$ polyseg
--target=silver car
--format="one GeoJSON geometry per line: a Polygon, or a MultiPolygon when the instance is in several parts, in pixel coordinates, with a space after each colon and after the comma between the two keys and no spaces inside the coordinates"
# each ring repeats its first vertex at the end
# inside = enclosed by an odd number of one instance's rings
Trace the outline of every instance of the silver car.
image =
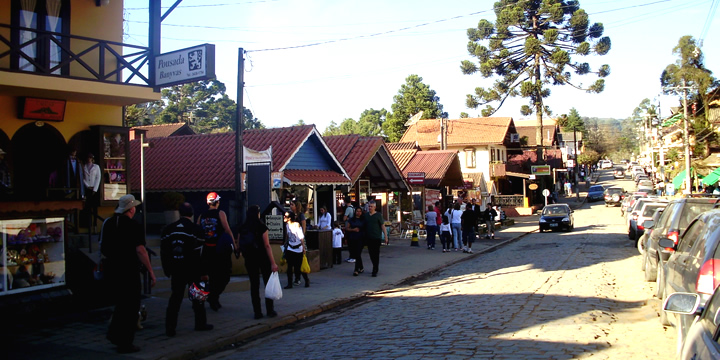
{"type": "Polygon", "coordinates": [[[720,345],[718,341],[720,337],[720,329],[717,328],[720,323],[720,291],[715,291],[713,295],[708,301],[706,306],[700,306],[700,295],[691,293],[673,293],[666,299],[663,305],[663,310],[672,313],[684,315],[695,315],[695,318],[686,335],[681,345],[678,359],[720,359],[720,345]]]}

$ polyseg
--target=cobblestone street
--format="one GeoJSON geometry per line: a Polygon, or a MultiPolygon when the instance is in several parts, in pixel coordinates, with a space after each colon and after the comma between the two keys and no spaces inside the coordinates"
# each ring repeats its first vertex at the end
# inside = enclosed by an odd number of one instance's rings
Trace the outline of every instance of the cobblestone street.
{"type": "Polygon", "coordinates": [[[294,359],[345,358],[396,359],[440,358],[549,359],[591,358],[596,359],[674,359],[675,335],[673,328],[663,328],[657,318],[661,303],[652,296],[654,284],[643,282],[639,253],[628,239],[624,222],[617,208],[605,208],[602,203],[590,203],[575,212],[576,229],[569,233],[533,233],[505,247],[446,268],[433,276],[406,286],[378,293],[373,296],[295,324],[258,339],[212,355],[211,359],[236,359],[259,358],[294,359]]]}

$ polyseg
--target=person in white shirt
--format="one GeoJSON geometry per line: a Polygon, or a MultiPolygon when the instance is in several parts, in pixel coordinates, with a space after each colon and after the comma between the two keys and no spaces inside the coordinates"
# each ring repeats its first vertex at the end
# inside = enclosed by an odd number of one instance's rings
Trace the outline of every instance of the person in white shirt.
{"type": "Polygon", "coordinates": [[[342,249],[342,240],[344,237],[344,235],[340,225],[340,221],[336,221],[335,226],[333,230],[333,262],[338,265],[342,263],[341,253],[342,249]]]}
{"type": "Polygon", "coordinates": [[[458,251],[462,246],[462,242],[461,217],[462,213],[460,205],[458,202],[455,202],[453,206],[447,210],[445,214],[447,215],[450,222],[452,232],[453,242],[454,251],[458,251]]]}
{"type": "Polygon", "coordinates": [[[327,211],[327,210],[326,206],[322,206],[320,209],[320,213],[318,217],[317,225],[319,229],[324,230],[330,230],[331,228],[332,223],[332,219],[330,215],[327,211]]]}
{"type": "Polygon", "coordinates": [[[97,208],[99,204],[99,199],[98,192],[101,179],[101,171],[100,166],[94,163],[95,159],[93,154],[89,152],[86,163],[83,167],[83,184],[85,188],[86,204],[87,208],[90,209],[93,219],[97,213],[97,208]]]}

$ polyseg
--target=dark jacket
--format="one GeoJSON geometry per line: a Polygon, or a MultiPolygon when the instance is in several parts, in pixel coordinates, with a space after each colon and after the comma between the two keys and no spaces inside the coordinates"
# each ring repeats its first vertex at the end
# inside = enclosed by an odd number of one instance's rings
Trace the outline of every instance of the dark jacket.
{"type": "Polygon", "coordinates": [[[166,276],[182,276],[197,277],[203,275],[207,275],[208,266],[207,262],[202,256],[204,240],[204,233],[202,228],[187,218],[181,217],[180,219],[164,228],[161,239],[161,257],[163,270],[166,276]]]}

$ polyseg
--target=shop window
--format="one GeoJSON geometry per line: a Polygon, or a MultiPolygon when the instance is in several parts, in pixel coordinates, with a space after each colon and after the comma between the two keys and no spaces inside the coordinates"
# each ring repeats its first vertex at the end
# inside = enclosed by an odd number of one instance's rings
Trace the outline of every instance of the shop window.
{"type": "Polygon", "coordinates": [[[128,132],[127,128],[118,127],[98,126],[101,141],[103,162],[99,165],[103,171],[103,178],[101,182],[103,201],[113,201],[117,200],[128,193],[128,169],[129,163],[127,154],[129,153],[128,132]]]}
{"type": "Polygon", "coordinates": [[[31,29],[34,30],[17,30],[13,32],[13,42],[18,45],[27,44],[20,48],[21,54],[14,55],[13,62],[15,68],[22,71],[58,74],[68,74],[68,66],[50,72],[49,69],[58,66],[66,57],[62,50],[62,46],[69,48],[69,38],[59,35],[52,35],[45,32],[69,34],[70,0],[14,0],[12,4],[12,11],[13,15],[12,22],[13,26],[31,29]]]}
{"type": "Polygon", "coordinates": [[[465,157],[466,165],[465,163],[466,168],[475,168],[476,166],[476,149],[473,147],[468,147],[470,148],[466,148],[463,150],[465,153],[465,157]]]}

